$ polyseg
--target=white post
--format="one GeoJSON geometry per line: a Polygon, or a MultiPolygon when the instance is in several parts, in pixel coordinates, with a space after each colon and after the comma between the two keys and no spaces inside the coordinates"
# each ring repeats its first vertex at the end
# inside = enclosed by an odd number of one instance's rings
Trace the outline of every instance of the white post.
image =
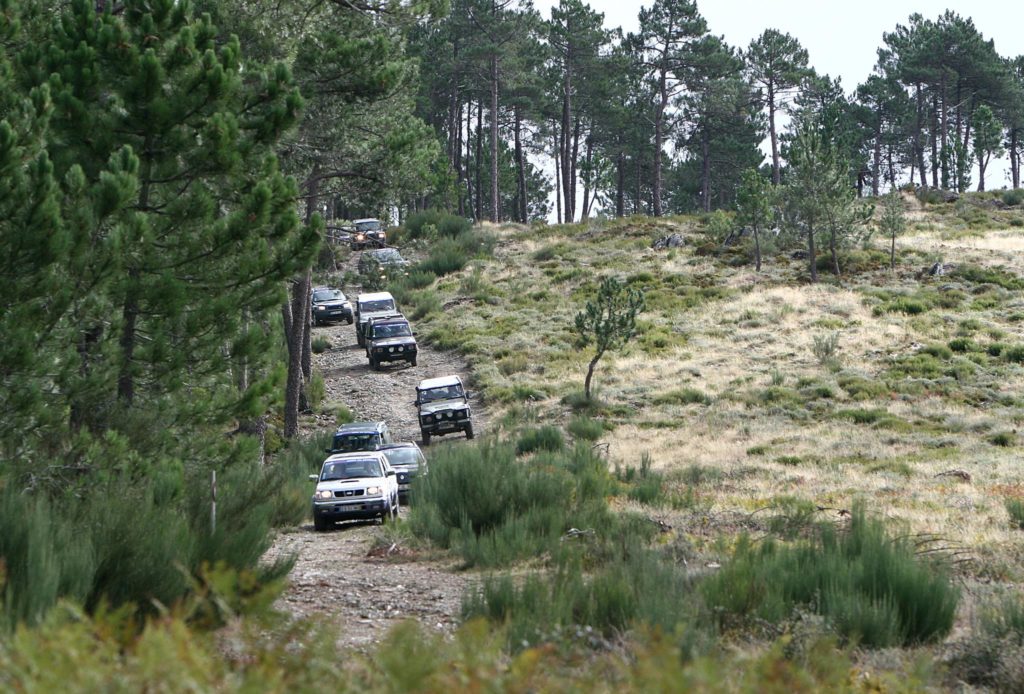
{"type": "Polygon", "coordinates": [[[216,471],[212,470],[211,487],[211,534],[216,533],[216,511],[217,499],[216,476],[216,471]]]}

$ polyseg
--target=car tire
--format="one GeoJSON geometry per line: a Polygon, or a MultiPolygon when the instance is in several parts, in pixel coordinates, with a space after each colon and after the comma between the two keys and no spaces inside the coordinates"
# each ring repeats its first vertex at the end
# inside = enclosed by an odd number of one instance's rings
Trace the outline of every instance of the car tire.
{"type": "Polygon", "coordinates": [[[396,492],[395,498],[392,507],[392,521],[396,521],[399,519],[400,511],[400,501],[396,492]]]}
{"type": "Polygon", "coordinates": [[[348,325],[353,325],[354,321],[355,320],[351,317],[347,317],[346,320],[348,325]]]}
{"type": "Polygon", "coordinates": [[[474,433],[472,424],[468,424],[465,429],[466,439],[473,439],[475,434],[474,433]]]}
{"type": "Polygon", "coordinates": [[[417,365],[417,359],[415,356],[410,359],[409,360],[410,365],[414,367],[417,365]]]}
{"type": "Polygon", "coordinates": [[[430,446],[431,435],[429,431],[425,430],[421,430],[421,439],[424,446],[430,446]]]}
{"type": "Polygon", "coordinates": [[[375,371],[379,371],[381,366],[379,361],[371,358],[370,361],[370,365],[371,369],[375,371]]]}
{"type": "Polygon", "coordinates": [[[318,532],[323,532],[328,530],[332,524],[332,523],[314,515],[313,519],[314,523],[314,529],[318,532]]]}
{"type": "Polygon", "coordinates": [[[365,346],[365,342],[361,334],[357,333],[357,343],[360,347],[365,346]]]}

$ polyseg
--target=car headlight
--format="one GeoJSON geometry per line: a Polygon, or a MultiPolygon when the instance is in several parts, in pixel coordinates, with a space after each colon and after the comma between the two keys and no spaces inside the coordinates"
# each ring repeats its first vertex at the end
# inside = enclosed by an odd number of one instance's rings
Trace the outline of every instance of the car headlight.
{"type": "Polygon", "coordinates": [[[391,347],[387,350],[391,353],[394,353],[395,349],[394,347],[391,347]]]}
{"type": "Polygon", "coordinates": [[[433,416],[428,414],[423,417],[423,420],[428,423],[432,422],[433,420],[433,416]]]}
{"type": "Polygon", "coordinates": [[[398,346],[397,349],[398,352],[402,352],[404,351],[404,347],[402,346],[398,346]]]}
{"type": "Polygon", "coordinates": [[[372,487],[368,487],[366,491],[367,496],[376,496],[382,494],[382,488],[378,486],[374,486],[372,487]]]}
{"type": "Polygon", "coordinates": [[[318,490],[316,493],[316,498],[321,499],[328,499],[333,498],[333,491],[329,490],[318,490]]]}

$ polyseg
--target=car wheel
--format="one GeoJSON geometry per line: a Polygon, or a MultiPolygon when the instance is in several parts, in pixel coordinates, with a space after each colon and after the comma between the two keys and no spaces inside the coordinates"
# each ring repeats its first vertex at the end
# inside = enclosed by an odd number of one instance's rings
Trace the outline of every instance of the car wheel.
{"type": "Polygon", "coordinates": [[[314,515],[314,529],[319,532],[322,532],[328,530],[332,524],[328,521],[314,515]]]}
{"type": "Polygon", "coordinates": [[[365,346],[365,343],[362,336],[360,336],[362,335],[357,333],[357,344],[360,346],[365,346]]]}
{"type": "Polygon", "coordinates": [[[370,365],[371,369],[375,371],[379,371],[380,369],[380,363],[379,361],[374,359],[370,359],[370,365]]]}
{"type": "Polygon", "coordinates": [[[397,521],[399,517],[400,513],[400,503],[397,492],[392,506],[392,520],[397,521]]]}
{"type": "Polygon", "coordinates": [[[424,446],[430,446],[431,435],[429,431],[425,430],[421,430],[421,436],[422,442],[424,446]]]}
{"type": "Polygon", "coordinates": [[[415,356],[410,359],[409,360],[410,365],[414,367],[417,365],[417,359],[415,356]]]}
{"type": "Polygon", "coordinates": [[[466,439],[474,439],[474,433],[472,424],[468,424],[465,429],[466,439]]]}

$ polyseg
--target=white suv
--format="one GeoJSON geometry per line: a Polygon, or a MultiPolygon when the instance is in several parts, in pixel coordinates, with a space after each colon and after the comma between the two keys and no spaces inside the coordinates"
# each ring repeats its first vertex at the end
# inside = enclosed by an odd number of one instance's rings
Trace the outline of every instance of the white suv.
{"type": "Polygon", "coordinates": [[[312,511],[315,529],[321,531],[329,529],[336,521],[359,519],[380,518],[382,522],[397,519],[399,508],[398,484],[395,470],[382,453],[369,451],[331,455],[325,460],[320,475],[310,475],[310,480],[318,483],[312,498],[312,511]]]}

